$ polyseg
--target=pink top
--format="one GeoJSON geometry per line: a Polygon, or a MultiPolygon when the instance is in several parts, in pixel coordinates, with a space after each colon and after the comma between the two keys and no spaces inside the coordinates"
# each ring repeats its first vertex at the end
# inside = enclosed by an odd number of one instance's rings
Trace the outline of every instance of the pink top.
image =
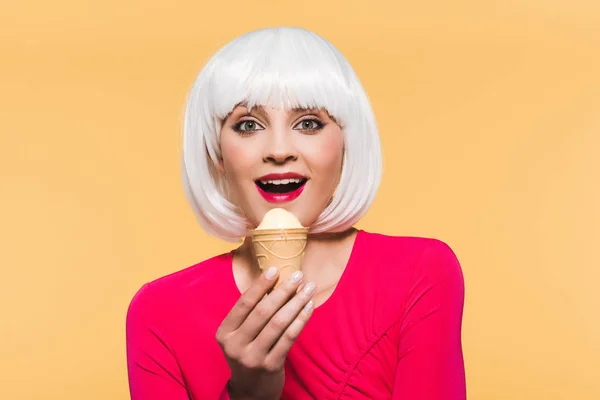
{"type": "MultiPolygon", "coordinates": [[[[358,234],[347,266],[333,294],[323,305],[315,309],[311,318],[288,354],[285,369],[285,385],[281,399],[348,399],[457,400],[466,398],[465,377],[461,340],[461,330],[464,296],[464,280],[459,262],[450,247],[436,239],[385,236],[360,230],[358,234]]],[[[226,386],[231,373],[215,337],[217,328],[241,295],[235,283],[232,270],[232,253],[226,253],[145,284],[132,299],[126,319],[127,360],[131,398],[135,400],[228,400],[226,386]]]]}

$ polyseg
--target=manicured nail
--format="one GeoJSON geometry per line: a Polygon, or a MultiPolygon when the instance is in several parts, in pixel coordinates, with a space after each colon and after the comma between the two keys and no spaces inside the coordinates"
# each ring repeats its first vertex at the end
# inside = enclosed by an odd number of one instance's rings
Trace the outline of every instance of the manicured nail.
{"type": "Polygon", "coordinates": [[[308,295],[312,294],[315,290],[316,288],[316,284],[313,282],[309,282],[303,289],[304,293],[308,295]]]}
{"type": "Polygon", "coordinates": [[[270,280],[274,279],[277,274],[278,271],[276,267],[270,267],[267,271],[266,270],[265,277],[270,280]]]}
{"type": "Polygon", "coordinates": [[[299,282],[302,279],[303,275],[302,271],[295,271],[291,276],[291,281],[295,283],[299,282]]]}
{"type": "Polygon", "coordinates": [[[303,310],[305,313],[309,313],[313,310],[314,306],[314,305],[313,301],[309,301],[305,306],[303,310]]]}

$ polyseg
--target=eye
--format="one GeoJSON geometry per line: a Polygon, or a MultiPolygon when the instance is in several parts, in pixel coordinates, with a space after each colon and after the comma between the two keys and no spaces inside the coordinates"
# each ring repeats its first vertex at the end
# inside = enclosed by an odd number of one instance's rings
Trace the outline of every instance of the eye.
{"type": "Polygon", "coordinates": [[[322,129],[324,125],[322,122],[317,119],[306,119],[301,121],[293,128],[305,131],[314,131],[322,129]]]}
{"type": "Polygon", "coordinates": [[[240,121],[233,126],[233,130],[237,132],[242,134],[246,134],[254,132],[259,130],[263,130],[264,128],[259,124],[255,121],[251,120],[242,120],[244,121],[240,121]]]}

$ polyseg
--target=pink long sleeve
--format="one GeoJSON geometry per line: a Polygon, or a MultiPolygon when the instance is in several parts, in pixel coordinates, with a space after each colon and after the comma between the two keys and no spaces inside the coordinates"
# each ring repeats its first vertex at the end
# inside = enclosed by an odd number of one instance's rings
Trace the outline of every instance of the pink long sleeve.
{"type": "Polygon", "coordinates": [[[442,242],[436,241],[434,245],[427,248],[416,268],[416,279],[409,292],[404,318],[400,327],[400,342],[393,396],[393,400],[461,400],[466,399],[465,376],[461,339],[461,326],[464,298],[464,280],[460,265],[452,250],[442,242]]]}
{"type": "MultiPolygon", "coordinates": [[[[318,306],[288,355],[285,366],[287,374],[281,400],[324,399],[352,400],[365,399],[420,400],[462,400],[466,399],[465,378],[461,344],[461,331],[464,284],[460,265],[452,250],[445,243],[435,239],[392,236],[359,231],[347,265],[334,291],[324,304],[318,306]]],[[[132,400],[229,400],[226,387],[232,373],[215,338],[217,329],[241,295],[234,279],[231,252],[219,255],[146,284],[135,294],[128,309],[126,325],[128,373],[132,400]]]]}
{"type": "MultiPolygon", "coordinates": [[[[161,309],[150,304],[152,297],[146,294],[149,284],[145,284],[136,294],[130,304],[127,315],[126,325],[127,365],[131,400],[188,400],[192,397],[188,392],[181,370],[175,357],[167,345],[166,339],[159,326],[152,321],[152,312],[161,309]]],[[[226,385],[216,400],[230,400],[226,385]]]]}

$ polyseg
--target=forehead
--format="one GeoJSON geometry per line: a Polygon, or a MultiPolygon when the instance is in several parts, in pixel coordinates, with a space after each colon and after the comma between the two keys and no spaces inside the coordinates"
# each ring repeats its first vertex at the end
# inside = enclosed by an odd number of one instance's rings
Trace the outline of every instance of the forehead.
{"type": "Polygon", "coordinates": [[[325,107],[305,107],[301,106],[289,107],[280,107],[258,104],[250,106],[245,102],[240,103],[236,104],[232,111],[241,110],[249,112],[258,111],[256,112],[277,111],[282,111],[290,113],[295,113],[307,111],[326,111],[325,107]]]}

